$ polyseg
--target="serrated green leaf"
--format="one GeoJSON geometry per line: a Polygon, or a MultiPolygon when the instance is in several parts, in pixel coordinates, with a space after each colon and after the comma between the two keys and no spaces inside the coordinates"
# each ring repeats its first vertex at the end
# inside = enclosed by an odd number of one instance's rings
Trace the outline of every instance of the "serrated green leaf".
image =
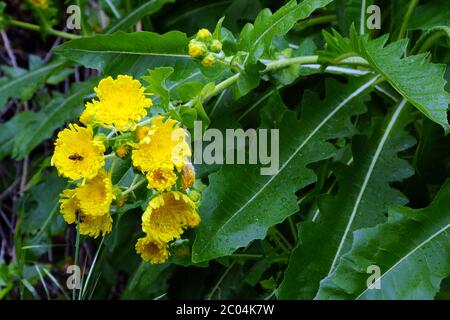
{"type": "Polygon", "coordinates": [[[147,69],[164,66],[169,66],[175,69],[184,68],[191,64],[195,64],[192,58],[187,54],[188,46],[188,40],[185,34],[177,31],[172,31],[161,35],[150,32],[143,32],[127,33],[119,32],[109,35],[98,35],[69,41],[54,49],[56,53],[85,66],[85,67],[97,69],[108,75],[128,74],[137,77],[144,75],[147,69]]]}
{"type": "Polygon", "coordinates": [[[239,50],[247,51],[248,55],[245,62],[251,64],[255,63],[270,47],[272,40],[275,36],[285,35],[294,25],[298,21],[307,18],[311,13],[317,9],[325,6],[334,0],[308,0],[302,1],[298,6],[296,0],[291,0],[273,14],[268,8],[260,12],[253,24],[247,24],[242,31],[240,35],[240,39],[239,50]]]}
{"type": "Polygon", "coordinates": [[[412,56],[401,59],[405,51],[406,45],[406,41],[399,41],[386,46],[385,45],[387,37],[382,37],[376,40],[363,42],[363,56],[398,92],[430,119],[442,126],[447,133],[450,130],[447,118],[447,111],[450,100],[450,96],[444,89],[446,82],[443,77],[445,72],[445,66],[425,62],[426,55],[420,55],[412,56]]]}
{"type": "Polygon", "coordinates": [[[335,31],[333,36],[324,31],[324,36],[330,49],[338,55],[351,52],[355,52],[368,61],[372,68],[379,73],[405,98],[420,111],[426,116],[443,127],[447,133],[450,129],[447,118],[447,111],[450,100],[450,95],[445,90],[446,81],[444,80],[445,66],[426,62],[427,54],[421,54],[404,58],[408,40],[402,40],[386,45],[388,38],[388,34],[374,40],[370,40],[366,37],[359,37],[352,28],[350,38],[344,38],[335,31]]]}
{"type": "Polygon", "coordinates": [[[280,299],[312,299],[318,291],[320,281],[334,270],[341,256],[350,249],[353,231],[359,228],[373,226],[385,220],[385,214],[389,205],[406,203],[406,198],[397,190],[390,187],[389,183],[409,177],[413,172],[411,166],[405,161],[398,158],[397,153],[411,147],[415,140],[402,129],[409,121],[409,115],[405,100],[390,113],[383,125],[371,139],[367,140],[362,137],[355,138],[353,144],[354,165],[348,166],[336,163],[333,168],[339,184],[339,193],[335,196],[326,196],[319,200],[320,215],[314,216],[311,221],[301,223],[299,231],[299,244],[294,250],[283,282],[278,293],[280,299]]]}
{"type": "Polygon", "coordinates": [[[286,114],[280,127],[279,136],[279,169],[276,174],[269,176],[261,174],[259,165],[244,165],[224,166],[220,171],[209,176],[210,185],[204,192],[200,209],[202,219],[193,248],[193,261],[198,262],[231,254],[238,248],[245,246],[252,240],[264,238],[268,228],[282,221],[298,210],[295,192],[316,180],[316,175],[307,165],[332,156],[336,150],[327,140],[333,138],[347,136],[354,132],[349,120],[350,116],[365,111],[361,97],[378,77],[364,77],[343,85],[331,80],[327,83],[327,97],[324,102],[314,95],[314,103],[305,103],[299,123],[293,114],[286,114]]]}
{"type": "Polygon", "coordinates": [[[170,97],[169,91],[166,86],[166,80],[175,70],[171,67],[159,67],[149,71],[149,76],[143,76],[142,79],[148,83],[147,91],[159,96],[159,100],[162,108],[167,111],[168,109],[170,97]]]}
{"type": "Polygon", "coordinates": [[[317,299],[433,299],[440,288],[441,281],[450,275],[450,183],[448,179],[429,207],[422,209],[413,209],[398,206],[389,208],[388,222],[372,228],[362,229],[355,232],[352,250],[343,257],[337,269],[327,278],[323,280],[317,299]],[[368,283],[368,278],[371,274],[368,270],[368,266],[378,266],[381,272],[379,279],[380,288],[375,288],[372,283],[368,283]]]}

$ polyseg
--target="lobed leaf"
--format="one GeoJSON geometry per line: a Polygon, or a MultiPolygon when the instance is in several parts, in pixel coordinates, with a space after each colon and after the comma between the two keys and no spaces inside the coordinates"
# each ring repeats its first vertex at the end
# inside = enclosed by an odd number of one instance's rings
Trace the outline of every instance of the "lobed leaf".
{"type": "Polygon", "coordinates": [[[349,120],[351,116],[363,112],[365,108],[361,97],[378,78],[372,76],[353,80],[347,86],[331,80],[327,84],[327,97],[323,102],[315,95],[309,92],[304,103],[300,121],[290,112],[285,115],[279,130],[279,169],[273,176],[260,175],[260,165],[244,165],[224,166],[220,171],[209,176],[210,185],[204,192],[200,211],[202,218],[202,223],[197,231],[193,251],[193,261],[198,262],[231,254],[238,248],[245,246],[252,240],[265,238],[266,230],[271,226],[281,222],[287,217],[296,212],[298,208],[295,192],[317,180],[313,171],[306,167],[310,164],[331,157],[336,151],[335,147],[326,141],[332,138],[347,136],[355,133],[349,120]]]}
{"type": "Polygon", "coordinates": [[[394,204],[405,204],[407,200],[399,191],[390,187],[389,183],[409,177],[413,172],[411,166],[405,161],[398,158],[397,153],[411,147],[414,143],[414,139],[405,132],[403,128],[409,121],[406,105],[406,99],[390,113],[382,127],[368,140],[361,136],[354,139],[353,146],[353,164],[349,166],[337,163],[333,167],[339,186],[339,193],[335,196],[325,196],[319,200],[320,216],[314,216],[311,221],[300,223],[299,232],[299,244],[293,251],[285,277],[278,291],[278,297],[282,299],[313,299],[319,288],[319,282],[335,269],[340,257],[350,249],[353,231],[363,227],[373,226],[384,221],[388,206],[394,204]]]}
{"type": "Polygon", "coordinates": [[[341,262],[335,271],[321,283],[321,287],[317,299],[433,299],[440,288],[441,281],[450,275],[450,201],[450,183],[448,179],[429,207],[422,209],[413,209],[395,206],[390,208],[387,222],[373,228],[361,229],[355,232],[352,250],[342,258],[341,262]],[[375,285],[367,282],[369,266],[378,266],[381,270],[381,274],[378,279],[380,287],[375,289],[375,285]]]}

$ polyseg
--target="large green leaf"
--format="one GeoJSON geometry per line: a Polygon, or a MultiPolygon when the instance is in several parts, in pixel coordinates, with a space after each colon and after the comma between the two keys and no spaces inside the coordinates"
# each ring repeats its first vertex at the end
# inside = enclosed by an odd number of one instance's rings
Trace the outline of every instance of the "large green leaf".
{"type": "Polygon", "coordinates": [[[353,231],[359,228],[373,226],[385,220],[385,214],[389,205],[406,203],[405,197],[397,190],[390,187],[389,183],[403,179],[411,175],[413,171],[410,165],[405,161],[398,158],[397,153],[404,150],[414,144],[414,139],[403,130],[405,124],[409,122],[409,114],[405,105],[407,100],[403,100],[390,114],[381,128],[368,141],[361,136],[354,139],[353,148],[354,164],[348,166],[336,163],[333,169],[339,183],[339,193],[335,196],[327,196],[319,201],[320,215],[307,222],[301,223],[299,231],[299,244],[294,250],[283,282],[279,290],[279,298],[288,299],[298,298],[303,299],[312,299],[318,291],[320,281],[334,270],[341,256],[350,249],[353,231]]]}
{"type": "Polygon", "coordinates": [[[409,24],[409,29],[416,29],[427,30],[431,29],[435,27],[450,26],[450,10],[444,10],[442,9],[448,7],[448,0],[434,0],[424,4],[417,7],[413,15],[409,24]]]}
{"type": "MultiPolygon", "coordinates": [[[[98,79],[89,79],[91,80],[78,84],[76,84],[72,90],[71,94],[66,97],[59,95],[52,100],[49,104],[40,111],[33,114],[33,120],[27,122],[26,129],[15,133],[14,138],[14,146],[12,152],[12,157],[19,160],[25,157],[29,152],[43,141],[51,137],[54,131],[68,121],[77,118],[82,111],[84,98],[88,95],[92,93],[92,89],[98,79]]],[[[2,125],[0,125],[0,131],[2,125]]]]}
{"type": "Polygon", "coordinates": [[[330,49],[339,55],[351,52],[355,52],[367,60],[374,70],[381,74],[399,93],[422,112],[426,116],[443,127],[447,133],[450,129],[447,118],[447,111],[450,100],[450,96],[445,90],[446,81],[444,79],[445,69],[445,65],[440,65],[427,62],[427,54],[421,54],[404,58],[407,46],[408,40],[402,40],[386,45],[388,38],[388,34],[374,40],[370,40],[366,37],[359,38],[354,29],[351,32],[350,39],[341,37],[336,31],[333,36],[324,31],[325,38],[330,49]]]}
{"type": "Polygon", "coordinates": [[[316,298],[320,299],[433,299],[440,288],[441,281],[450,275],[450,182],[448,179],[429,207],[422,209],[412,209],[405,207],[393,207],[389,209],[388,221],[374,228],[362,229],[355,232],[352,250],[342,258],[338,267],[329,277],[322,281],[320,290],[316,298]],[[378,288],[367,279],[372,274],[367,270],[371,266],[378,266],[381,271],[378,288]]]}
{"type": "Polygon", "coordinates": [[[23,100],[27,100],[31,98],[35,91],[39,89],[52,74],[64,67],[68,63],[63,59],[58,59],[48,64],[37,67],[12,78],[8,78],[4,77],[0,79],[0,110],[2,109],[9,98],[18,98],[23,100]]]}
{"type": "Polygon", "coordinates": [[[150,0],[146,1],[142,4],[126,14],[125,16],[121,17],[119,21],[107,29],[105,33],[112,33],[120,30],[124,30],[132,26],[142,18],[147,15],[153,14],[158,11],[166,4],[175,2],[175,0],[150,0]]]}
{"type": "Polygon", "coordinates": [[[183,69],[196,62],[187,54],[188,46],[188,40],[185,34],[177,31],[172,31],[162,35],[150,32],[143,32],[127,33],[119,32],[109,35],[100,35],[73,40],[65,43],[59,47],[55,48],[55,52],[86,67],[97,69],[108,75],[126,74],[138,77],[146,73],[148,69],[163,66],[170,66],[175,69],[179,68],[183,69]]]}
{"type": "Polygon", "coordinates": [[[193,248],[193,261],[198,262],[230,254],[238,248],[247,245],[251,240],[264,238],[268,228],[282,221],[298,209],[295,192],[317,180],[314,172],[307,165],[332,156],[336,150],[327,140],[333,138],[351,135],[354,131],[350,121],[352,115],[363,112],[365,108],[361,96],[378,78],[373,76],[353,80],[345,86],[335,81],[327,81],[327,97],[323,102],[314,94],[307,92],[301,118],[298,122],[293,114],[287,113],[280,125],[279,138],[279,169],[273,176],[261,175],[259,165],[244,165],[224,166],[220,171],[209,176],[210,184],[204,193],[201,208],[202,223],[197,231],[197,235],[193,248]]]}
{"type": "Polygon", "coordinates": [[[307,18],[311,13],[317,9],[325,6],[334,0],[305,0],[298,4],[296,0],[292,0],[273,14],[268,8],[260,12],[253,24],[247,24],[243,29],[240,35],[240,42],[239,49],[249,53],[246,59],[246,63],[254,63],[269,49],[274,37],[284,35],[292,28],[297,21],[307,18]]]}

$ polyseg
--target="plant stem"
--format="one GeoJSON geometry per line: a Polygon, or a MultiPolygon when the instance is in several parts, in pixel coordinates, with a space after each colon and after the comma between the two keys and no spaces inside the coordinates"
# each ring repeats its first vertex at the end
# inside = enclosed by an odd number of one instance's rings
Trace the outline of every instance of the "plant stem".
{"type": "Polygon", "coordinates": [[[226,277],[230,271],[234,266],[236,263],[234,260],[227,268],[218,281],[209,294],[206,298],[206,300],[211,300],[211,299],[216,291],[219,287],[222,282],[226,277]]]}
{"type": "Polygon", "coordinates": [[[419,51],[418,49],[418,53],[421,53],[427,51],[431,48],[434,43],[442,37],[447,35],[446,34],[444,31],[440,30],[436,32],[435,32],[425,40],[423,44],[421,45],[419,51]]]}
{"type": "MultiPolygon", "coordinates": [[[[39,32],[42,28],[38,25],[21,21],[15,20],[10,20],[9,19],[8,24],[25,29],[39,32]]],[[[59,37],[65,38],[70,40],[80,38],[80,36],[75,34],[71,34],[66,32],[56,30],[52,28],[48,28],[44,30],[53,35],[59,37]]]]}
{"type": "Polygon", "coordinates": [[[258,260],[264,257],[264,255],[260,254],[232,254],[231,257],[234,258],[241,258],[245,259],[258,260]]]}
{"type": "Polygon", "coordinates": [[[303,22],[299,22],[294,28],[295,31],[300,31],[312,26],[333,22],[337,20],[337,16],[333,14],[331,15],[326,15],[313,18],[307,20],[303,22]]]}
{"type": "Polygon", "coordinates": [[[407,30],[408,24],[414,10],[418,4],[419,2],[419,0],[411,0],[409,4],[408,8],[403,20],[397,39],[398,40],[402,39],[407,30]]]}
{"type": "Polygon", "coordinates": [[[294,222],[291,215],[288,219],[289,225],[292,235],[292,236],[294,240],[294,242],[297,242],[298,239],[298,235],[297,230],[295,226],[294,222]]]}
{"type": "MultiPolygon", "coordinates": [[[[76,228],[77,233],[76,234],[75,252],[74,263],[75,266],[78,266],[79,253],[80,239],[80,232],[79,225],[80,221],[78,216],[76,226],[76,228]]],[[[75,300],[76,298],[76,287],[74,286],[72,294],[72,299],[75,300]]]]}
{"type": "Polygon", "coordinates": [[[306,64],[317,63],[319,57],[316,55],[312,56],[304,56],[285,59],[280,60],[269,63],[264,71],[264,72],[268,72],[276,70],[287,67],[292,65],[301,64],[306,64]]]}
{"type": "Polygon", "coordinates": [[[218,84],[214,89],[206,95],[205,94],[204,101],[205,101],[214,96],[215,96],[220,93],[227,88],[233,84],[237,82],[240,76],[240,73],[237,73],[232,76],[218,84]]]}
{"type": "Polygon", "coordinates": [[[127,189],[123,192],[122,191],[122,195],[125,195],[133,191],[143,184],[146,180],[144,177],[143,179],[142,179],[136,183],[133,184],[127,189]]]}

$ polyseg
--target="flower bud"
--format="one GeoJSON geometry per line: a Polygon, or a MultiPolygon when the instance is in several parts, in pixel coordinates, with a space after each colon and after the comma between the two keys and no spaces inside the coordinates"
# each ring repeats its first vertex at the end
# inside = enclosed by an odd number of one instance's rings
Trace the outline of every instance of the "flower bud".
{"type": "Polygon", "coordinates": [[[189,43],[189,55],[193,58],[198,58],[204,55],[207,50],[205,49],[207,49],[204,43],[200,42],[196,40],[191,40],[189,43]]]}
{"type": "Polygon", "coordinates": [[[216,59],[214,55],[213,54],[209,54],[204,58],[203,58],[202,62],[201,62],[204,67],[211,67],[214,63],[216,59]]]}
{"type": "Polygon", "coordinates": [[[191,163],[187,163],[182,169],[181,171],[182,183],[182,188],[185,189],[191,188],[193,186],[195,179],[195,171],[193,166],[191,163]]]}
{"type": "Polygon", "coordinates": [[[124,145],[120,146],[115,150],[116,155],[120,158],[124,158],[128,153],[128,148],[124,145]]]}
{"type": "Polygon", "coordinates": [[[280,52],[283,57],[286,58],[291,58],[293,56],[293,52],[292,48],[287,48],[285,49],[280,52]]]}
{"type": "Polygon", "coordinates": [[[222,49],[222,43],[218,40],[214,39],[216,40],[213,40],[209,47],[211,51],[217,53],[221,51],[222,49]]]}
{"type": "Polygon", "coordinates": [[[196,39],[200,41],[205,42],[210,41],[212,39],[212,35],[211,33],[208,29],[204,28],[202,28],[197,32],[196,39]]]}

